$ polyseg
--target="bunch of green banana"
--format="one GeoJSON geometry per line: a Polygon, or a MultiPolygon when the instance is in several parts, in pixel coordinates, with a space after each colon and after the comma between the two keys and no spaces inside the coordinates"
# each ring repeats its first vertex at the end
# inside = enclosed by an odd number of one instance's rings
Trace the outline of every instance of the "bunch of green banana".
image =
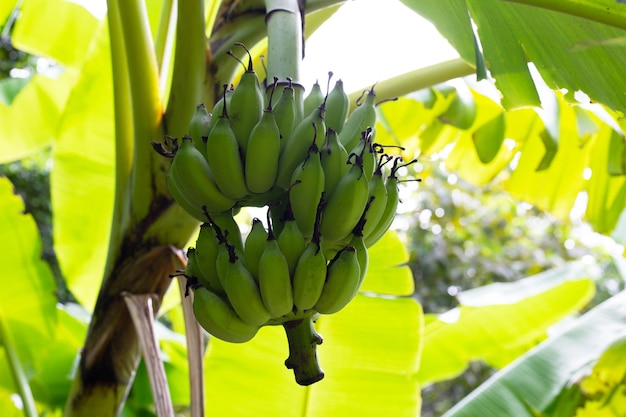
{"type": "Polygon", "coordinates": [[[246,48],[248,56],[248,64],[237,58],[245,70],[236,86],[225,85],[222,96],[209,112],[204,104],[197,105],[188,125],[188,134],[180,139],[166,138],[165,145],[153,143],[155,150],[173,159],[166,178],[173,198],[190,214],[202,223],[194,246],[187,249],[187,268],[172,275],[184,275],[194,293],[193,311],[202,327],[213,336],[229,342],[242,343],[252,339],[263,325],[282,325],[287,333],[290,351],[286,366],[294,370],[298,384],[307,385],[322,379],[323,373],[317,364],[315,346],[322,341],[312,325],[319,316],[339,312],[357,295],[368,269],[368,248],[375,244],[391,226],[399,201],[398,170],[414,162],[403,163],[401,158],[385,153],[385,148],[375,142],[376,109],[374,87],[365,92],[356,109],[348,115],[350,104],[340,79],[330,89],[330,72],[325,96],[317,82],[305,98],[295,92],[300,86],[291,80],[274,80],[267,88],[267,99],[252,65],[252,59],[246,48]],[[267,207],[267,221],[254,218],[244,239],[234,216],[241,207],[267,207]]]}

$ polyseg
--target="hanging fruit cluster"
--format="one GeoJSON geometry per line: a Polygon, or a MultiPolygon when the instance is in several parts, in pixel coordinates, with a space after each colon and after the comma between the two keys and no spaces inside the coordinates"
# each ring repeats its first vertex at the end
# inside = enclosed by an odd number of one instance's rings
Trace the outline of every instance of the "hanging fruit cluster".
{"type": "Polygon", "coordinates": [[[209,113],[203,104],[199,104],[189,124],[189,134],[179,141],[171,137],[171,152],[161,144],[153,144],[159,152],[173,158],[167,177],[168,186],[177,202],[202,223],[195,247],[189,248],[187,268],[179,273],[188,278],[194,293],[194,312],[199,323],[213,336],[232,343],[248,342],[264,325],[284,325],[291,353],[285,364],[294,371],[298,384],[306,385],[319,381],[324,375],[317,363],[315,346],[322,341],[312,324],[319,315],[338,312],[349,303],[359,290],[368,266],[368,249],[390,228],[398,204],[397,171],[403,165],[401,159],[384,153],[384,148],[374,142],[374,127],[376,120],[374,89],[367,91],[364,101],[348,116],[349,102],[340,79],[325,96],[317,83],[299,106],[290,80],[279,84],[275,78],[267,100],[250,60],[236,88],[224,88],[223,96],[209,113]],[[245,241],[233,216],[238,209],[246,206],[267,207],[267,227],[255,217],[245,241]],[[281,94],[274,104],[277,86],[281,94]]]}

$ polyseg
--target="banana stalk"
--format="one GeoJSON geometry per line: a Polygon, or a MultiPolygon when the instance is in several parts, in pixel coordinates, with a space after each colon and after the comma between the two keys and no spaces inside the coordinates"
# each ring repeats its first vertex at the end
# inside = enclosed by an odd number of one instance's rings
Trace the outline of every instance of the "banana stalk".
{"type": "Polygon", "coordinates": [[[315,330],[312,317],[308,317],[301,319],[284,323],[283,326],[286,332],[289,346],[289,356],[285,363],[288,369],[293,369],[297,384],[305,386],[310,385],[323,379],[324,373],[320,367],[317,359],[316,346],[322,343],[323,339],[315,330]]]}

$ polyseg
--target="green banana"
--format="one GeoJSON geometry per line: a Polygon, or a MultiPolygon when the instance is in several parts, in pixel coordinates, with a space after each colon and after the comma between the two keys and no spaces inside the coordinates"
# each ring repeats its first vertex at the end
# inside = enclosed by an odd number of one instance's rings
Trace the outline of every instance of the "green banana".
{"type": "Polygon", "coordinates": [[[355,227],[352,232],[352,237],[348,245],[354,247],[356,251],[360,274],[359,277],[359,283],[353,296],[355,296],[364,280],[369,266],[369,256],[367,248],[365,244],[365,239],[363,233],[363,228],[366,223],[366,216],[370,206],[372,200],[371,198],[361,218],[355,227]]]}
{"type": "MultiPolygon", "coordinates": [[[[182,141],[175,154],[168,172],[168,183],[175,182],[175,193],[179,193],[195,207],[201,210],[204,205],[209,212],[218,213],[231,209],[235,203],[233,199],[226,196],[219,190],[217,185],[213,182],[212,177],[211,169],[208,162],[201,153],[194,145],[190,136],[184,136],[182,141]]],[[[189,213],[193,215],[198,214],[195,208],[193,213],[189,213]]],[[[180,204],[184,207],[183,203],[180,204]]]]}
{"type": "Polygon", "coordinates": [[[376,97],[373,86],[368,92],[364,102],[357,107],[349,116],[342,130],[339,134],[339,139],[346,149],[349,150],[354,149],[358,143],[363,131],[364,131],[369,127],[373,129],[375,128],[376,119],[375,98],[376,97]]]}
{"type": "Polygon", "coordinates": [[[259,327],[245,323],[237,314],[229,302],[221,296],[203,287],[199,287],[194,290],[193,310],[198,323],[211,335],[225,341],[233,343],[243,343],[252,339],[258,331],[259,327]]]}
{"type": "Polygon", "coordinates": [[[272,317],[264,305],[258,285],[240,257],[236,255],[235,248],[231,245],[227,245],[229,256],[229,261],[224,272],[224,279],[222,283],[226,292],[228,299],[239,317],[245,322],[253,326],[260,326],[266,323],[272,317]]]}
{"type": "Polygon", "coordinates": [[[279,233],[277,238],[279,247],[281,251],[285,256],[287,260],[291,277],[294,274],[298,260],[305,249],[306,244],[305,239],[301,231],[298,227],[290,207],[288,207],[282,219],[280,219],[278,223],[283,225],[282,229],[279,233]]]}
{"type": "Polygon", "coordinates": [[[233,216],[233,211],[231,211],[218,214],[214,214],[209,217],[209,219],[213,226],[218,237],[218,241],[222,242],[226,240],[236,248],[236,250],[242,253],[244,252],[244,247],[240,229],[233,216]]]}
{"type": "Polygon", "coordinates": [[[246,266],[253,276],[258,279],[258,272],[259,260],[265,247],[268,234],[262,222],[259,218],[254,218],[252,222],[252,227],[246,238],[244,246],[244,254],[246,266]]]}
{"type": "Polygon", "coordinates": [[[178,184],[173,180],[172,176],[168,173],[166,176],[167,185],[170,192],[176,201],[187,213],[191,215],[197,220],[201,222],[205,221],[206,219],[205,215],[201,208],[196,203],[191,200],[189,195],[186,194],[178,188],[178,184]]]}
{"type": "Polygon", "coordinates": [[[309,94],[305,97],[303,107],[304,111],[303,112],[305,118],[324,102],[325,98],[321,90],[321,86],[317,80],[313,85],[309,94]]]}
{"type": "Polygon", "coordinates": [[[363,171],[368,181],[370,180],[377,164],[377,150],[378,145],[373,144],[372,129],[369,127],[361,133],[361,137],[357,145],[351,151],[349,155],[358,158],[363,168],[363,171]]]}
{"type": "Polygon", "coordinates": [[[403,159],[400,157],[396,157],[393,162],[393,166],[389,175],[385,181],[385,188],[387,192],[387,201],[381,217],[369,234],[365,234],[365,246],[370,247],[379,240],[390,227],[394,219],[399,201],[399,195],[398,184],[399,180],[396,174],[399,168],[409,165],[417,161],[413,160],[405,164],[398,164],[403,159]]]}
{"type": "Polygon", "coordinates": [[[357,160],[350,168],[348,172],[341,179],[337,185],[334,193],[330,196],[322,214],[321,225],[321,235],[324,240],[329,241],[340,241],[348,236],[359,220],[367,203],[369,191],[368,182],[363,172],[363,169],[357,160]]]}
{"type": "Polygon", "coordinates": [[[320,314],[332,314],[341,310],[351,301],[358,289],[360,281],[360,268],[357,256],[357,252],[354,246],[347,246],[340,251],[327,266],[326,279],[324,286],[319,298],[314,307],[320,314]]]}
{"type": "Polygon", "coordinates": [[[196,110],[190,120],[188,127],[189,133],[197,149],[204,155],[206,155],[206,141],[211,128],[212,116],[208,112],[204,103],[200,103],[196,108],[196,110]]]}
{"type": "Polygon", "coordinates": [[[268,212],[268,235],[265,246],[258,265],[258,278],[261,295],[265,306],[273,318],[281,317],[291,312],[293,308],[293,295],[290,272],[288,262],[285,256],[281,251],[271,226],[268,212]]]}
{"type": "Polygon", "coordinates": [[[290,182],[294,171],[299,164],[307,157],[308,151],[312,141],[315,141],[319,150],[322,147],[325,140],[325,134],[326,130],[324,120],[325,107],[322,105],[312,112],[299,123],[289,137],[288,137],[280,156],[276,184],[282,188],[287,189],[291,186],[290,182]]]}
{"type": "Polygon", "coordinates": [[[274,185],[277,174],[281,143],[280,134],[271,105],[271,96],[267,108],[264,110],[263,115],[257,124],[251,130],[246,151],[245,166],[245,176],[247,188],[254,193],[263,193],[270,190],[274,185]]]}
{"type": "Polygon", "coordinates": [[[340,79],[336,81],[335,85],[326,98],[326,126],[332,128],[338,133],[342,131],[349,109],[350,104],[348,95],[346,93],[343,88],[343,81],[340,79]]]}
{"type": "Polygon", "coordinates": [[[219,242],[214,227],[209,223],[204,223],[200,226],[200,230],[195,245],[196,258],[198,267],[201,273],[199,279],[201,284],[210,290],[219,294],[223,294],[224,290],[222,286],[217,272],[216,261],[219,248],[219,242]]]}
{"type": "Polygon", "coordinates": [[[319,151],[317,146],[314,141],[309,150],[308,154],[302,165],[295,169],[291,182],[293,184],[288,192],[289,200],[292,212],[297,224],[305,239],[310,239],[313,234],[315,223],[317,205],[311,203],[319,201],[324,191],[324,172],[321,163],[319,151]]]}
{"type": "Polygon", "coordinates": [[[212,117],[211,120],[211,129],[213,129],[218,119],[218,115],[223,114],[224,110],[224,105],[226,102],[226,107],[230,109],[230,104],[232,96],[234,92],[234,87],[232,84],[229,86],[224,85],[224,91],[222,96],[214,105],[211,112],[212,117]]]}
{"type": "Polygon", "coordinates": [[[327,197],[331,196],[340,180],[347,172],[349,168],[348,161],[348,153],[341,143],[339,142],[337,132],[330,126],[326,132],[326,140],[320,151],[321,159],[321,163],[324,173],[324,192],[327,197]]]}
{"type": "Polygon", "coordinates": [[[292,85],[292,80],[288,78],[288,85],[284,87],[278,100],[274,107],[275,120],[279,129],[281,140],[281,152],[288,138],[293,131],[296,125],[297,117],[295,98],[295,91],[292,85]]]}
{"type": "Polygon", "coordinates": [[[223,112],[219,117],[215,125],[209,134],[207,141],[207,159],[219,188],[224,195],[236,200],[243,198],[248,194],[244,173],[244,166],[240,155],[239,146],[231,125],[225,106],[223,112]]]}
{"type": "MultiPolygon", "coordinates": [[[[261,118],[263,112],[264,102],[264,95],[256,73],[253,68],[252,57],[247,48],[242,44],[238,42],[234,44],[243,47],[248,55],[248,65],[241,77],[238,84],[233,92],[228,111],[231,119],[231,126],[238,143],[244,155],[246,154],[248,139],[251,131],[261,118]]],[[[236,58],[234,54],[230,53],[230,55],[236,58]]]]}
{"type": "Polygon", "coordinates": [[[365,223],[363,226],[362,234],[365,236],[369,236],[376,227],[382,216],[385,209],[388,197],[383,176],[383,166],[393,158],[388,155],[384,154],[378,164],[369,182],[368,186],[369,200],[370,198],[369,206],[365,215],[365,223]]]}
{"type": "Polygon", "coordinates": [[[203,280],[202,272],[200,267],[198,264],[196,248],[189,247],[186,252],[187,262],[184,269],[183,273],[172,274],[172,277],[177,276],[182,276],[186,277],[188,281],[188,285],[197,285],[198,283],[204,285],[203,280]]]}
{"type": "Polygon", "coordinates": [[[293,298],[294,304],[298,310],[307,310],[313,308],[317,302],[323,289],[326,278],[326,258],[320,246],[320,227],[321,213],[323,206],[323,201],[319,201],[317,209],[315,230],[312,238],[309,242],[299,258],[294,271],[292,274],[293,298]]]}

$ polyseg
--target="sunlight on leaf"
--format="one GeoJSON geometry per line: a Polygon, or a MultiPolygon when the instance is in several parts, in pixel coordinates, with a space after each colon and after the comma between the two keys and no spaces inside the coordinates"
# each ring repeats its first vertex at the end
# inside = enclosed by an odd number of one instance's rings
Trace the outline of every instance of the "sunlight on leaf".
{"type": "Polygon", "coordinates": [[[414,291],[414,283],[412,274],[409,267],[406,265],[409,259],[409,255],[406,247],[395,231],[389,231],[375,245],[368,249],[369,257],[369,264],[367,274],[361,287],[361,292],[371,292],[380,294],[401,295],[411,295],[414,291]]]}
{"type": "Polygon", "coordinates": [[[589,370],[593,363],[608,346],[625,335],[623,323],[626,319],[626,292],[621,292],[572,322],[566,330],[541,344],[492,377],[478,389],[458,403],[443,416],[448,417],[473,417],[479,415],[485,417],[534,417],[529,411],[529,407],[541,411],[548,409],[565,387],[574,382],[580,375],[589,370]]]}
{"type": "Polygon", "coordinates": [[[16,48],[37,56],[49,57],[66,66],[74,68],[80,68],[88,53],[88,48],[98,26],[98,20],[84,8],[74,2],[59,0],[26,0],[22,2],[20,19],[18,19],[12,34],[12,41],[16,48]]]}
{"type": "Polygon", "coordinates": [[[51,145],[56,136],[56,130],[60,121],[60,115],[69,93],[76,79],[76,73],[66,72],[60,76],[53,78],[42,75],[35,75],[19,92],[14,98],[10,106],[0,103],[0,124],[3,128],[3,133],[0,137],[0,146],[3,150],[0,156],[0,163],[5,163],[24,158],[51,145]]]}
{"type": "Polygon", "coordinates": [[[561,99],[559,103],[560,111],[559,147],[548,168],[540,166],[545,160],[546,150],[544,140],[539,136],[532,137],[523,145],[517,165],[506,184],[506,188],[514,198],[534,204],[541,209],[549,211],[557,217],[563,219],[568,219],[570,211],[579,192],[585,183],[583,173],[587,165],[588,154],[592,144],[588,143],[584,146],[579,143],[575,111],[561,99]]]}
{"type": "Polygon", "coordinates": [[[105,22],[99,28],[76,87],[68,99],[59,132],[59,140],[53,151],[54,167],[51,174],[51,188],[53,211],[55,249],[69,288],[79,301],[89,310],[93,307],[101,281],[108,243],[113,205],[114,169],[114,135],[109,43],[105,22]]]}
{"type": "Polygon", "coordinates": [[[471,360],[483,360],[494,367],[502,367],[530,348],[545,337],[547,329],[568,315],[577,312],[588,303],[595,293],[595,284],[593,280],[581,277],[587,276],[585,269],[579,264],[571,265],[508,284],[493,284],[470,292],[464,299],[469,303],[440,316],[430,316],[425,327],[423,355],[419,378],[423,382],[434,382],[455,376],[462,372],[471,360]],[[534,288],[543,277],[547,281],[534,288]]]}
{"type": "Polygon", "coordinates": [[[358,296],[341,312],[319,318],[318,330],[326,340],[318,349],[320,361],[327,377],[319,383],[312,386],[307,415],[342,416],[350,415],[369,416],[378,416],[385,414],[396,416],[415,416],[420,407],[419,386],[413,377],[419,366],[419,353],[421,348],[422,314],[420,305],[412,298],[391,299],[378,297],[358,296]]]}
{"type": "Polygon", "coordinates": [[[0,320],[4,321],[12,335],[26,372],[30,372],[42,366],[40,352],[42,341],[51,340],[57,319],[55,308],[56,300],[54,279],[48,264],[41,260],[41,243],[36,225],[31,216],[23,213],[24,205],[20,197],[13,194],[13,185],[5,178],[0,176],[0,253],[3,265],[10,269],[10,274],[5,274],[3,281],[3,288],[0,292],[0,320]]]}

